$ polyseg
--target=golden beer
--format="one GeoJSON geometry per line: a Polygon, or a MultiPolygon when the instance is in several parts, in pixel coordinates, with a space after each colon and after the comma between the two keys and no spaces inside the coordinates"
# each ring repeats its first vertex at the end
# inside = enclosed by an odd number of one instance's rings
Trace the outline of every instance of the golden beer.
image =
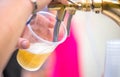
{"type": "Polygon", "coordinates": [[[52,49],[46,49],[46,52],[42,53],[37,53],[39,54],[33,53],[31,52],[23,49],[19,49],[17,56],[17,60],[20,65],[25,69],[31,71],[35,71],[39,69],[45,61],[50,54],[52,52],[50,50],[52,49]],[[48,52],[48,50],[49,50],[49,51],[48,52]]]}

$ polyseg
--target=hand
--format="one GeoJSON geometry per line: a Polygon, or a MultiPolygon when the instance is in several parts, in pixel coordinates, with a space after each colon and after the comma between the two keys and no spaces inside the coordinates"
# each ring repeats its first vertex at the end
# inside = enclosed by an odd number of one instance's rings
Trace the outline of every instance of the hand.
{"type": "MultiPolygon", "coordinates": [[[[53,29],[53,24],[54,20],[49,20],[43,16],[39,14],[40,15],[35,16],[37,17],[33,19],[30,24],[34,32],[39,36],[39,35],[43,38],[47,40],[52,40],[52,36],[53,38],[51,31],[52,27],[53,29]]],[[[37,39],[34,39],[32,33],[31,35],[31,31],[30,33],[29,30],[27,26],[26,26],[21,36],[23,36],[18,40],[17,47],[18,48],[26,49],[29,48],[30,44],[30,42],[33,42],[37,39]]]]}
{"type": "Polygon", "coordinates": [[[36,34],[44,39],[48,40],[52,40],[52,33],[51,33],[53,29],[55,22],[55,20],[49,16],[45,15],[47,16],[47,18],[44,16],[40,14],[37,14],[36,18],[31,21],[31,26],[33,30],[36,34]]]}
{"type": "MultiPolygon", "coordinates": [[[[50,40],[50,39],[48,39],[48,37],[51,37],[52,39],[49,28],[52,28],[53,26],[52,24],[50,25],[50,21],[47,21],[48,22],[48,24],[47,23],[42,23],[41,19],[46,20],[47,19],[39,15],[39,17],[37,19],[35,19],[31,23],[32,26],[34,26],[34,30],[37,31],[38,34],[39,32],[45,34],[43,35],[44,39],[50,40]],[[38,21],[41,21],[41,22],[38,22],[38,21]],[[45,30],[42,29],[44,28],[45,30]],[[42,27],[41,25],[43,25],[42,27]],[[37,28],[40,27],[40,28],[37,28]],[[38,26],[38,25],[40,25],[38,26]],[[38,30],[38,29],[40,29],[38,30]],[[38,22],[38,23],[37,22],[38,22]],[[37,23],[37,24],[36,23],[37,23]],[[47,25],[46,25],[47,24],[47,25]],[[46,25],[46,26],[45,25],[46,25]]],[[[17,43],[17,47],[16,48],[26,49],[29,48],[30,44],[29,40],[27,40],[28,39],[22,38],[23,37],[19,38],[18,43],[17,43]]],[[[44,0],[41,2],[41,0],[38,0],[38,5],[41,5],[39,6],[39,9],[41,9],[46,6],[51,2],[51,0],[44,0]]],[[[24,37],[29,37],[29,39],[31,39],[31,35],[27,36],[28,30],[27,27],[25,29],[23,33],[24,37]],[[25,30],[27,30],[25,31],[25,30]]],[[[54,0],[54,1],[57,1],[63,3],[63,4],[67,4],[68,3],[67,0],[54,0]]],[[[43,21],[43,22],[45,22],[43,21]]],[[[51,22],[52,23],[52,22],[51,22]]]]}

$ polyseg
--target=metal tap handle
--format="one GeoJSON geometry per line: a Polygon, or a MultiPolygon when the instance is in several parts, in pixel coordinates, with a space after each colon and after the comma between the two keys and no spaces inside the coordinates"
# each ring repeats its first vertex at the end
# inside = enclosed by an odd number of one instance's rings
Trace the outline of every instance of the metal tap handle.
{"type": "Polygon", "coordinates": [[[55,42],[58,41],[59,28],[60,28],[61,23],[63,20],[65,16],[66,12],[65,8],[63,6],[61,9],[57,11],[57,14],[56,21],[57,19],[54,29],[53,41],[55,42]]]}
{"type": "Polygon", "coordinates": [[[57,19],[54,29],[53,41],[55,42],[59,41],[58,40],[59,29],[60,27],[61,21],[57,19]]]}
{"type": "Polygon", "coordinates": [[[70,31],[70,27],[73,16],[75,14],[76,10],[71,10],[70,9],[68,18],[67,23],[67,34],[69,37],[70,31]]]}
{"type": "Polygon", "coordinates": [[[58,3],[58,2],[53,2],[48,6],[49,7],[49,10],[51,8],[52,10],[57,10],[57,16],[56,19],[57,20],[54,28],[54,33],[53,33],[54,35],[53,35],[53,40],[55,42],[58,41],[58,34],[59,34],[59,29],[62,21],[63,21],[66,13],[66,10],[68,10],[69,9],[69,7],[72,7],[70,8],[71,10],[69,12],[70,15],[69,15],[69,17],[67,22],[67,32],[68,32],[68,36],[70,31],[70,23],[71,23],[71,19],[72,19],[74,13],[75,14],[76,7],[78,9],[79,5],[76,4],[76,3],[73,2],[72,1],[68,0],[70,2],[72,3],[71,5],[63,5],[64,4],[58,3]],[[72,9],[71,8],[72,8],[72,9]]]}

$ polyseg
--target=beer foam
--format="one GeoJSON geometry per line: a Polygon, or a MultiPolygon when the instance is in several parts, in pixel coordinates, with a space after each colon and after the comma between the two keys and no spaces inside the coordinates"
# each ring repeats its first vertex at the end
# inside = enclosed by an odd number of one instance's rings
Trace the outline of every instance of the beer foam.
{"type": "Polygon", "coordinates": [[[33,53],[36,54],[40,54],[49,53],[53,51],[55,47],[54,45],[48,45],[44,43],[34,43],[36,44],[32,44],[31,43],[30,48],[27,49],[28,51],[33,53]]]}

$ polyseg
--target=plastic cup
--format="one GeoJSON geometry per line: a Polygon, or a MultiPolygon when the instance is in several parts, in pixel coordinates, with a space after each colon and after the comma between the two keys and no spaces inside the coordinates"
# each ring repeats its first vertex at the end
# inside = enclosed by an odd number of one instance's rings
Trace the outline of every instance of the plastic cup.
{"type": "Polygon", "coordinates": [[[44,18],[46,18],[48,22],[49,20],[54,26],[56,21],[55,15],[52,14],[48,12],[41,11],[37,13],[38,18],[40,16],[41,18],[41,15],[43,19],[41,20],[39,20],[39,18],[35,20],[36,21],[36,20],[39,21],[39,22],[32,23],[33,22],[34,20],[33,21],[32,20],[30,24],[28,24],[26,29],[25,30],[24,35],[23,33],[23,38],[25,38],[29,40],[30,42],[30,47],[27,49],[19,49],[17,56],[17,60],[20,66],[29,71],[35,71],[39,69],[41,67],[48,57],[54,50],[58,45],[65,41],[65,40],[67,36],[67,32],[66,27],[62,21],[62,23],[60,27],[58,38],[58,41],[57,42],[53,42],[53,35],[54,27],[50,27],[48,31],[47,29],[48,35],[47,36],[46,30],[44,32],[44,29],[46,29],[47,28],[42,28],[44,25],[41,25],[46,23],[49,26],[47,22],[44,21],[44,18]],[[39,32],[42,30],[42,31],[40,34],[39,32]],[[36,23],[38,24],[36,25],[35,23],[36,23]]]}

